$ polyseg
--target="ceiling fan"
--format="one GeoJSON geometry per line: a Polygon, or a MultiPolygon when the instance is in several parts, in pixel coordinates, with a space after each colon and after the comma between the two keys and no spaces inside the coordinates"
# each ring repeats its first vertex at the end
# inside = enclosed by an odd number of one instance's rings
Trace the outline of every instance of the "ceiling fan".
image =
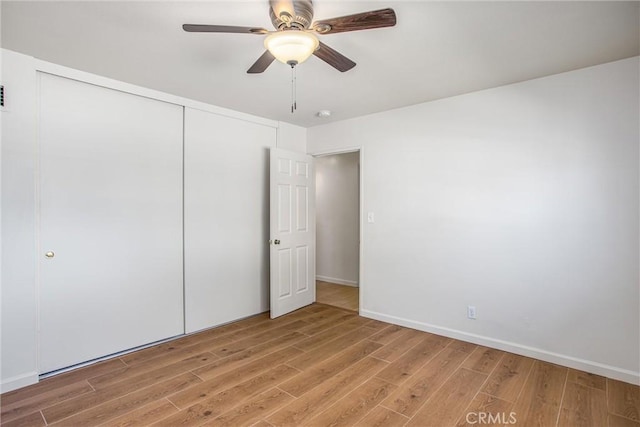
{"type": "Polygon", "coordinates": [[[276,31],[269,31],[265,28],[219,25],[183,24],[183,29],[188,32],[231,33],[265,35],[264,45],[267,49],[261,57],[248,69],[247,74],[262,73],[276,59],[293,67],[314,55],[340,71],[345,72],[354,67],[356,63],[318,40],[317,35],[321,35],[394,26],[396,22],[396,16],[394,10],[390,8],[365,12],[336,18],[317,21],[312,21],[314,12],[312,0],[270,0],[269,14],[276,31]]]}

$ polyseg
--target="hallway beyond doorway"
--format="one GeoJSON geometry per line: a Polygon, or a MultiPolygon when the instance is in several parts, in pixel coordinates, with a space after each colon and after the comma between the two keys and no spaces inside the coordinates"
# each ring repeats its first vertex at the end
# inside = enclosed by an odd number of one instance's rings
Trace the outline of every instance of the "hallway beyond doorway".
{"type": "Polygon", "coordinates": [[[350,286],[336,284],[317,280],[316,283],[316,302],[325,304],[357,312],[359,311],[359,288],[350,286]]]}

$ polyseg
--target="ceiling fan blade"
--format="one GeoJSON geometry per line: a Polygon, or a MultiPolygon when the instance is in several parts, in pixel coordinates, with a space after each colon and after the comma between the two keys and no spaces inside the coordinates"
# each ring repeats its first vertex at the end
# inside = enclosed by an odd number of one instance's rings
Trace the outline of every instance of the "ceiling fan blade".
{"type": "Polygon", "coordinates": [[[338,70],[344,72],[349,70],[355,67],[356,63],[351,60],[328,46],[321,42],[320,41],[319,47],[314,53],[315,56],[321,59],[338,70]]]}
{"type": "Polygon", "coordinates": [[[223,25],[211,25],[189,24],[185,24],[182,26],[185,32],[200,32],[223,33],[235,33],[258,34],[264,34],[269,33],[267,29],[256,27],[229,26],[223,25]]]}
{"type": "Polygon", "coordinates": [[[267,49],[260,57],[246,72],[250,74],[260,73],[264,72],[275,59],[275,58],[267,49]]]}
{"type": "Polygon", "coordinates": [[[396,25],[396,16],[394,10],[390,8],[372,11],[314,22],[312,28],[320,34],[331,34],[344,32],[371,29],[388,27],[396,25]]]}

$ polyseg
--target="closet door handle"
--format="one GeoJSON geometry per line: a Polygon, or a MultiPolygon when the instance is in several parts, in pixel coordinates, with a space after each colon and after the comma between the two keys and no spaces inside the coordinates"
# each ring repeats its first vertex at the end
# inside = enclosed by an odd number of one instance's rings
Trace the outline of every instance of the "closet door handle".
{"type": "Polygon", "coordinates": [[[56,255],[55,254],[53,251],[49,251],[45,253],[45,257],[48,258],[52,258],[56,255]]]}

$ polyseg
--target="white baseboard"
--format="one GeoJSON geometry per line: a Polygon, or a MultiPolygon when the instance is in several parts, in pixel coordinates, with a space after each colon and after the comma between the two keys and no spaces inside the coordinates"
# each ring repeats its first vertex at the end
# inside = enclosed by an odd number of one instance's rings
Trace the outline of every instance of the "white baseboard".
{"type": "Polygon", "coordinates": [[[23,387],[37,383],[39,381],[38,372],[30,372],[24,374],[5,379],[0,382],[0,393],[8,392],[23,387]]]}
{"type": "Polygon", "coordinates": [[[600,363],[577,358],[519,344],[461,331],[375,312],[361,308],[360,312],[361,316],[440,335],[517,354],[576,369],[637,385],[640,385],[640,372],[631,371],[600,363]]]}
{"type": "Polygon", "coordinates": [[[359,285],[357,281],[348,280],[324,276],[317,275],[316,280],[328,282],[336,284],[350,286],[354,287],[358,287],[359,285]]]}

